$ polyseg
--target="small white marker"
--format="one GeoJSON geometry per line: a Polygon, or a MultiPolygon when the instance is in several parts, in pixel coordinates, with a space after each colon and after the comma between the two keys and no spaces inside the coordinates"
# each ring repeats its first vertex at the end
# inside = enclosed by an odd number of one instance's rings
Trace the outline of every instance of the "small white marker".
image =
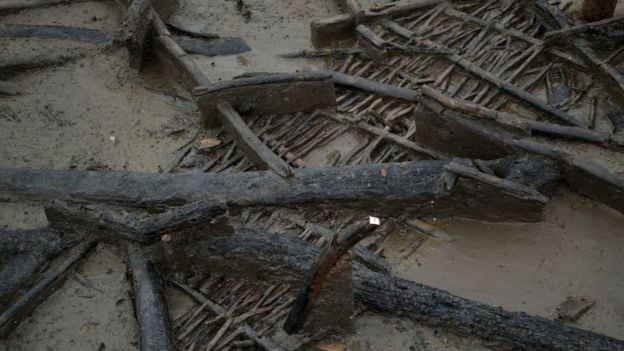
{"type": "Polygon", "coordinates": [[[111,135],[109,138],[110,140],[114,142],[116,140],[115,136],[111,135]]]}
{"type": "Polygon", "coordinates": [[[380,225],[380,219],[377,217],[370,216],[369,219],[369,223],[372,224],[376,225],[380,225]]]}

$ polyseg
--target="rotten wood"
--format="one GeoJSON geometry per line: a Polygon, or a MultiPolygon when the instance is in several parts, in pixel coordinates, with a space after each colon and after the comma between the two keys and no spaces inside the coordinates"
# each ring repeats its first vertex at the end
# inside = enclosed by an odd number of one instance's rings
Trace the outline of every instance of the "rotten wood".
{"type": "MultiPolygon", "coordinates": [[[[355,262],[353,269],[354,294],[356,298],[376,311],[412,319],[429,326],[446,329],[460,335],[468,334],[481,338],[489,344],[505,350],[619,350],[624,348],[624,342],[607,336],[564,325],[547,319],[518,312],[509,312],[497,307],[490,306],[453,295],[445,291],[389,275],[374,272],[355,262]]],[[[213,272],[221,271],[234,276],[250,277],[301,283],[319,255],[319,248],[296,237],[278,234],[270,235],[240,228],[235,235],[226,237],[212,237],[189,245],[169,258],[190,269],[208,267],[213,272]],[[185,257],[193,257],[192,263],[185,257]],[[237,262],[237,266],[230,263],[237,262]]]]}
{"type": "Polygon", "coordinates": [[[232,106],[229,102],[220,102],[215,106],[219,112],[220,121],[226,131],[230,134],[244,154],[260,169],[264,170],[269,169],[273,171],[281,177],[289,177],[293,174],[290,166],[270,149],[258,138],[232,106]]]}
{"type": "Polygon", "coordinates": [[[0,37],[17,38],[43,38],[63,40],[72,40],[96,44],[112,42],[117,37],[117,33],[85,28],[50,25],[24,25],[4,24],[0,26],[0,37]]]}
{"type": "Polygon", "coordinates": [[[327,276],[337,263],[352,247],[377,229],[378,224],[372,224],[369,220],[365,220],[352,224],[339,233],[336,234],[321,251],[317,259],[310,270],[301,289],[296,298],[284,324],[284,330],[289,334],[293,334],[298,332],[302,329],[305,322],[320,295],[325,283],[327,276]]]}
{"type": "Polygon", "coordinates": [[[422,216],[431,214],[440,217],[448,215],[463,216],[493,221],[536,221],[541,219],[542,202],[519,198],[500,188],[471,179],[449,177],[444,167],[449,161],[414,161],[410,162],[340,167],[327,167],[294,170],[293,178],[284,179],[271,172],[249,172],[233,173],[227,177],[217,174],[157,174],[141,173],[0,169],[0,198],[16,200],[49,201],[57,200],[73,202],[111,204],[134,207],[158,208],[164,205],[177,206],[194,202],[221,203],[231,207],[260,206],[296,206],[300,204],[323,206],[329,205],[334,206],[344,205],[362,208],[378,208],[383,212],[399,209],[403,211],[420,211],[422,216]],[[467,200],[472,206],[462,206],[467,200]]]}
{"type": "Polygon", "coordinates": [[[160,240],[165,235],[173,233],[192,236],[200,231],[208,233],[218,231],[228,233],[227,225],[219,219],[226,213],[226,207],[220,204],[199,202],[177,207],[159,214],[151,215],[145,215],[130,213],[105,206],[90,208],[79,206],[71,206],[57,202],[44,207],[46,217],[51,227],[69,236],[79,238],[89,235],[94,235],[100,240],[106,242],[132,241],[144,244],[151,244],[160,240]]]}
{"type": "Polygon", "coordinates": [[[422,94],[434,99],[448,108],[454,109],[479,117],[496,122],[503,126],[508,130],[527,135],[535,132],[553,136],[576,139],[594,143],[602,144],[608,142],[610,137],[609,133],[600,132],[582,128],[563,126],[551,123],[537,121],[526,118],[507,112],[503,112],[487,108],[471,102],[455,98],[448,97],[439,91],[425,85],[421,89],[422,94]]]}
{"type": "Polygon", "coordinates": [[[413,102],[417,101],[418,92],[411,89],[403,88],[388,84],[381,83],[361,77],[338,72],[324,69],[319,67],[307,66],[303,71],[310,72],[317,72],[323,74],[330,75],[335,83],[341,85],[380,95],[413,102]]]}
{"type": "Polygon", "coordinates": [[[127,10],[125,20],[122,25],[121,38],[125,41],[129,54],[129,64],[132,69],[140,70],[143,61],[147,38],[150,30],[151,20],[150,11],[151,13],[151,4],[149,0],[134,0],[127,10]]]}
{"type": "MultiPolygon", "coordinates": [[[[573,126],[586,128],[583,122],[558,109],[553,107],[526,91],[481,68],[460,55],[456,53],[445,54],[445,58],[461,67],[468,72],[506,92],[520,101],[550,116],[573,126]]],[[[396,34],[404,36],[409,39],[413,38],[417,41],[428,47],[441,50],[441,52],[448,51],[448,49],[440,45],[429,40],[420,40],[414,36],[416,34],[394,22],[385,20],[380,23],[389,30],[395,31],[396,34]],[[396,29],[401,28],[401,30],[396,29]]]]}
{"type": "Polygon", "coordinates": [[[566,183],[573,189],[580,193],[605,204],[624,214],[624,177],[601,166],[593,161],[569,152],[557,147],[551,146],[534,140],[507,133],[499,129],[489,127],[479,124],[461,112],[448,109],[431,99],[423,97],[420,102],[435,114],[421,114],[417,120],[417,136],[420,142],[435,149],[463,157],[486,159],[492,159],[512,154],[534,154],[549,158],[559,163],[564,171],[566,183]]]}
{"type": "Polygon", "coordinates": [[[30,312],[49,296],[62,284],[73,268],[79,265],[95,247],[97,242],[93,240],[87,239],[70,250],[69,255],[59,264],[50,269],[44,273],[43,277],[10,305],[0,313],[0,338],[5,338],[15,329],[23,318],[30,314],[30,312]]]}
{"type": "Polygon", "coordinates": [[[20,10],[30,8],[43,7],[55,5],[70,2],[77,0],[3,0],[0,4],[0,12],[20,10]]]}
{"type": "Polygon", "coordinates": [[[285,114],[297,112],[310,112],[320,108],[331,107],[335,106],[336,101],[333,83],[330,75],[321,73],[304,73],[300,74],[268,74],[223,81],[200,87],[194,90],[194,94],[197,98],[197,102],[205,119],[204,124],[210,128],[217,126],[219,119],[217,108],[217,104],[223,101],[228,101],[239,113],[260,115],[267,114],[285,114]]]}
{"type": "Polygon", "coordinates": [[[40,228],[38,229],[9,231],[5,230],[0,230],[0,271],[0,310],[3,310],[6,305],[12,300],[18,291],[29,284],[34,281],[38,274],[47,264],[52,259],[60,253],[67,245],[66,241],[61,237],[57,231],[49,228],[40,228]]]}
{"type": "Polygon", "coordinates": [[[150,260],[146,258],[141,247],[133,244],[128,244],[127,249],[129,274],[132,278],[133,291],[135,302],[135,312],[137,316],[139,327],[139,346],[141,351],[174,351],[174,347],[167,304],[165,298],[163,284],[156,266],[150,260]]]}

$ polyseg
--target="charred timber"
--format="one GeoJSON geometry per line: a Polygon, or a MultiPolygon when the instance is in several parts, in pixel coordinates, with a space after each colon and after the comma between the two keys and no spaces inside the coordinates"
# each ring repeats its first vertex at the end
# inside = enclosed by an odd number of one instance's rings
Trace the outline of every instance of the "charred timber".
{"type": "Polygon", "coordinates": [[[580,193],[605,204],[624,214],[624,177],[609,170],[586,158],[573,154],[562,149],[539,142],[527,137],[520,137],[516,134],[512,134],[501,129],[479,123],[470,115],[450,109],[429,98],[423,97],[421,103],[434,113],[422,113],[417,120],[417,135],[420,142],[435,149],[464,157],[487,159],[494,159],[508,155],[527,154],[539,155],[556,161],[562,168],[565,180],[570,187],[580,193]]]}
{"type": "MultiPolygon", "coordinates": [[[[519,312],[510,312],[456,296],[445,291],[382,273],[376,273],[356,263],[353,270],[354,294],[358,300],[379,312],[410,318],[427,325],[447,329],[461,335],[475,335],[504,350],[624,350],[624,342],[599,334],[567,326],[557,322],[519,312]]],[[[319,255],[320,249],[296,237],[278,234],[270,235],[239,228],[233,236],[211,237],[180,247],[162,263],[199,269],[210,267],[211,272],[217,271],[255,279],[274,279],[299,284],[319,255]]]]}
{"type": "Polygon", "coordinates": [[[321,206],[348,206],[383,212],[397,210],[418,211],[420,215],[451,216],[462,216],[493,221],[539,221],[545,200],[540,196],[529,199],[516,193],[511,189],[496,186],[478,179],[458,177],[444,168],[450,161],[415,161],[411,162],[341,167],[327,167],[294,170],[294,175],[286,180],[270,171],[235,173],[227,177],[217,174],[161,174],[139,173],[1,169],[0,174],[0,198],[49,202],[55,200],[83,203],[97,203],[156,209],[166,206],[176,206],[197,202],[221,204],[231,207],[316,205],[321,206]]]}
{"type": "Polygon", "coordinates": [[[334,86],[330,75],[321,73],[311,73],[295,74],[286,73],[282,74],[269,74],[235,79],[228,81],[224,81],[200,87],[194,90],[194,94],[197,98],[197,102],[205,119],[205,126],[214,127],[219,125],[217,104],[223,101],[228,102],[241,114],[283,114],[299,112],[310,112],[320,108],[332,107],[336,105],[334,86]]]}
{"type": "Polygon", "coordinates": [[[5,309],[0,314],[0,339],[8,336],[27,315],[59,287],[74,267],[80,264],[94,248],[98,242],[92,240],[86,240],[73,248],[69,254],[59,265],[52,268],[47,271],[40,280],[14,301],[5,309]]]}
{"type": "Polygon", "coordinates": [[[165,298],[163,284],[156,266],[150,260],[145,257],[141,247],[130,243],[127,248],[129,273],[132,283],[135,302],[135,311],[138,320],[140,337],[139,345],[141,351],[165,351],[174,350],[173,341],[167,304],[165,298]]]}
{"type": "Polygon", "coordinates": [[[48,228],[41,228],[37,229],[8,231],[4,230],[0,231],[0,264],[0,309],[3,309],[13,298],[17,291],[36,280],[37,274],[56,256],[65,248],[66,243],[55,230],[48,228]]]}
{"type": "Polygon", "coordinates": [[[321,294],[324,284],[329,273],[343,256],[356,244],[374,231],[379,226],[376,224],[371,224],[366,221],[362,221],[351,225],[333,236],[329,242],[321,251],[308,274],[303,285],[295,300],[284,325],[284,330],[289,334],[299,332],[302,328],[311,310],[321,294]]]}

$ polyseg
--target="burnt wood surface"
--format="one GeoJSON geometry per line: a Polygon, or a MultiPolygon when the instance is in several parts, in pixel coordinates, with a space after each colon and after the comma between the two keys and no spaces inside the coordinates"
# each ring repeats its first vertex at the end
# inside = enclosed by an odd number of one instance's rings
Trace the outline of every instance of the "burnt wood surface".
{"type": "Polygon", "coordinates": [[[159,174],[141,173],[0,169],[0,198],[49,202],[55,200],[74,202],[110,204],[154,209],[169,206],[177,206],[199,201],[208,203],[223,204],[231,207],[316,205],[343,206],[368,209],[374,212],[391,212],[399,210],[407,212],[418,212],[420,216],[433,215],[438,217],[461,216],[492,221],[539,221],[544,204],[541,198],[518,197],[513,191],[472,178],[458,178],[443,168],[449,161],[440,160],[339,167],[325,167],[309,169],[296,169],[292,178],[284,179],[270,171],[234,173],[225,178],[220,174],[159,174]]]}
{"type": "MultiPolygon", "coordinates": [[[[610,337],[564,325],[541,317],[531,316],[521,312],[511,312],[452,295],[446,291],[371,270],[355,262],[353,274],[355,295],[358,300],[379,312],[409,318],[430,326],[444,328],[463,336],[474,335],[503,350],[611,350],[624,350],[624,342],[610,337]]],[[[300,284],[314,263],[321,249],[294,236],[265,234],[238,227],[236,233],[230,236],[212,236],[186,245],[182,237],[180,245],[176,245],[176,236],[170,244],[173,251],[162,261],[167,267],[176,266],[197,270],[208,269],[212,272],[221,272],[253,279],[263,279],[300,284]]]]}
{"type": "Polygon", "coordinates": [[[319,108],[333,107],[336,103],[333,83],[330,75],[319,73],[305,73],[299,74],[280,73],[276,74],[266,74],[218,82],[209,85],[196,88],[193,93],[197,98],[197,102],[205,119],[205,124],[208,128],[217,126],[219,121],[217,108],[217,104],[223,101],[228,101],[240,114],[254,114],[258,115],[271,114],[285,114],[299,112],[311,112],[319,108]]]}
{"type": "Polygon", "coordinates": [[[458,156],[485,159],[493,159],[503,157],[507,155],[528,154],[538,155],[549,158],[557,162],[562,168],[565,180],[572,189],[607,205],[624,214],[624,177],[590,160],[559,148],[530,139],[519,137],[496,128],[487,127],[477,122],[467,114],[448,109],[431,99],[423,98],[421,102],[433,113],[422,113],[416,121],[418,140],[423,144],[443,152],[447,152],[458,156]]]}
{"type": "Polygon", "coordinates": [[[67,244],[55,230],[48,228],[38,228],[40,229],[18,230],[11,231],[5,230],[0,230],[0,310],[12,299],[16,292],[34,280],[39,272],[44,269],[47,263],[64,249],[67,244]]]}
{"type": "Polygon", "coordinates": [[[141,248],[138,245],[130,244],[127,246],[128,264],[128,268],[132,283],[135,302],[135,312],[137,316],[139,328],[139,346],[141,351],[165,351],[174,350],[174,346],[167,304],[165,299],[163,283],[157,268],[150,260],[145,257],[141,248]]]}
{"type": "Polygon", "coordinates": [[[46,271],[42,277],[31,287],[0,312],[0,338],[7,337],[30,312],[56,290],[62,284],[73,268],[80,264],[94,248],[98,242],[92,240],[85,240],[70,250],[69,255],[61,260],[63,261],[46,271]]]}

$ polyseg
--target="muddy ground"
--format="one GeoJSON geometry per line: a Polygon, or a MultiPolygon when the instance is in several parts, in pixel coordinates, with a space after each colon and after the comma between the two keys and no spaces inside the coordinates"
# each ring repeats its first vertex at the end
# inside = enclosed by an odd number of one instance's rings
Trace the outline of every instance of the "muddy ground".
{"type": "MultiPolygon", "coordinates": [[[[195,136],[200,125],[198,111],[183,88],[167,78],[151,64],[140,74],[128,69],[125,49],[108,47],[96,49],[73,42],[45,40],[0,40],[0,61],[10,57],[36,55],[43,51],[100,51],[95,55],[57,67],[25,71],[11,78],[25,90],[20,97],[0,98],[0,167],[147,171],[158,172],[172,161],[176,149],[195,136]]],[[[451,242],[426,241],[411,257],[400,259],[402,248],[417,239],[410,233],[395,233],[385,242],[385,253],[396,275],[447,290],[457,295],[504,308],[554,318],[557,306],[569,296],[587,295],[596,300],[596,305],[575,324],[580,327],[622,339],[624,334],[624,265],[620,264],[624,248],[624,216],[598,203],[564,190],[548,204],[542,224],[490,224],[458,219],[432,221],[453,237],[451,242]]],[[[101,244],[94,255],[55,293],[21,324],[9,340],[0,342],[0,350],[137,350],[137,332],[121,253],[117,248],[101,244]]],[[[211,80],[228,79],[246,72],[293,72],[306,62],[279,59],[276,54],[310,48],[309,21],[342,13],[341,9],[331,0],[246,0],[252,16],[247,20],[237,12],[233,0],[184,0],[171,21],[192,30],[244,38],[253,50],[236,56],[197,57],[200,66],[211,80]]],[[[478,341],[461,338],[406,321],[364,313],[356,318],[357,334],[339,341],[347,344],[349,350],[479,350],[484,348],[478,341]]],[[[112,30],[118,27],[122,17],[115,5],[108,1],[88,1],[32,10],[0,17],[0,23],[31,24],[58,24],[112,30]]],[[[0,228],[38,228],[46,224],[42,209],[34,205],[0,203],[0,228]]],[[[173,290],[168,292],[173,317],[189,302],[173,290]]],[[[604,161],[618,171],[624,171],[623,158],[607,154],[604,161]]]]}

